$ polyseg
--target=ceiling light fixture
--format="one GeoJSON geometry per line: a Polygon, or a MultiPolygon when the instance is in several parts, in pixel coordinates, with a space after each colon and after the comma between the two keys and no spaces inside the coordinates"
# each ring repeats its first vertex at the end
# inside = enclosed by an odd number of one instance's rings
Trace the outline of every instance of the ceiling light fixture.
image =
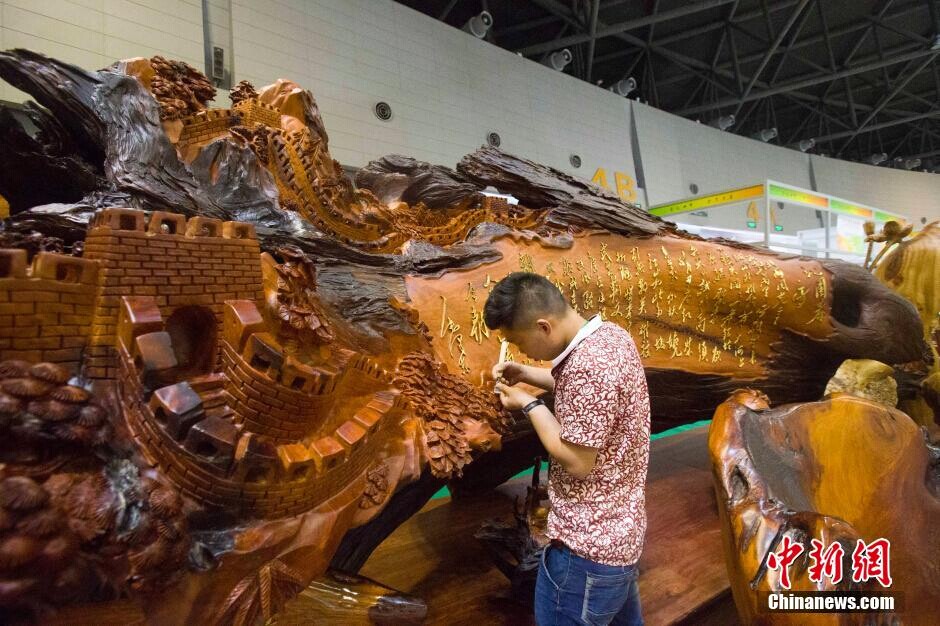
{"type": "Polygon", "coordinates": [[[472,17],[463,25],[462,30],[471,34],[476,38],[483,39],[493,24],[493,16],[487,11],[482,11],[481,13],[472,17]]]}
{"type": "Polygon", "coordinates": [[[776,137],[777,137],[777,127],[772,127],[770,128],[762,129],[762,130],[752,135],[751,134],[751,138],[756,139],[763,142],[768,142],[776,137]]]}
{"type": "Polygon", "coordinates": [[[620,96],[626,96],[636,89],[637,85],[636,79],[632,77],[628,77],[617,82],[611,85],[608,90],[620,96]]]}
{"type": "Polygon", "coordinates": [[[727,115],[725,116],[721,116],[710,121],[707,124],[720,130],[726,130],[734,125],[735,121],[735,115],[727,115]]]}
{"type": "Polygon", "coordinates": [[[558,71],[562,71],[572,60],[572,54],[570,50],[566,48],[561,50],[553,52],[540,63],[558,71]]]}

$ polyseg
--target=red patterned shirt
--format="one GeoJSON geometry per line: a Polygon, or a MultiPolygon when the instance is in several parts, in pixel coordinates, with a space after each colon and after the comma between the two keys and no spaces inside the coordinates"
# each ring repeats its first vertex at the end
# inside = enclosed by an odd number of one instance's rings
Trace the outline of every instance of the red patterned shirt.
{"type": "Polygon", "coordinates": [[[645,487],[648,465],[650,434],[650,411],[646,378],[636,347],[629,333],[618,325],[595,317],[582,330],[554,363],[552,371],[555,381],[555,416],[561,425],[560,437],[567,442],[599,449],[595,466],[585,479],[575,478],[558,463],[552,463],[549,474],[549,495],[552,507],[548,520],[548,538],[561,540],[575,553],[596,562],[611,565],[630,565],[637,561],[642,551],[647,522],[645,506],[645,487]]]}

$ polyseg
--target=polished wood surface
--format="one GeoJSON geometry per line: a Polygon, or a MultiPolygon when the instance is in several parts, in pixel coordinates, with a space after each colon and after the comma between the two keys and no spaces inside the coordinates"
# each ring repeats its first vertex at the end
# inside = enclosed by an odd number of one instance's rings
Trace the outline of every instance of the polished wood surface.
{"type": "Polygon", "coordinates": [[[937,624],[937,599],[940,595],[940,579],[937,575],[940,558],[940,481],[936,472],[940,449],[926,441],[924,430],[902,412],[867,399],[838,392],[818,402],[768,408],[766,397],[752,390],[741,390],[718,408],[710,428],[708,443],[714,472],[729,580],[739,613],[750,623],[797,626],[838,624],[901,623],[910,626],[937,624]],[[835,614],[765,613],[764,592],[811,591],[887,592],[900,599],[892,612],[835,614]],[[813,576],[813,541],[825,548],[838,543],[846,564],[841,576],[813,576]],[[779,555],[791,541],[804,556],[791,564],[784,579],[782,568],[769,566],[771,552],[779,555]]]}

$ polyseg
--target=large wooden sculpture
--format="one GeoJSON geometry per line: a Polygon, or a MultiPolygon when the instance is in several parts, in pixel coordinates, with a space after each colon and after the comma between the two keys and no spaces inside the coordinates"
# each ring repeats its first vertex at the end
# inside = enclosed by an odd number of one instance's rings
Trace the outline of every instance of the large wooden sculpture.
{"type": "Polygon", "coordinates": [[[893,593],[898,600],[898,611],[876,616],[886,623],[896,619],[908,625],[935,624],[940,587],[937,567],[940,562],[940,448],[926,443],[922,431],[906,414],[873,401],[839,393],[822,401],[768,409],[767,397],[755,391],[740,391],[718,407],[710,428],[709,443],[731,587],[739,613],[745,623],[786,624],[870,623],[875,614],[858,613],[850,615],[791,613],[769,613],[763,593],[797,591],[852,591],[893,593]],[[841,549],[841,581],[823,575],[812,580],[812,557],[814,538],[826,549],[836,543],[841,549]],[[853,574],[867,558],[858,549],[860,539],[867,545],[884,539],[891,543],[883,571],[871,579],[853,574]],[[783,568],[774,566],[772,553],[780,554],[789,542],[803,549],[787,570],[789,581],[784,580],[783,568]]]}
{"type": "Polygon", "coordinates": [[[743,382],[793,402],[818,397],[836,366],[849,356],[898,363],[924,361],[926,352],[914,308],[857,266],[782,256],[731,242],[699,240],[577,178],[491,149],[480,149],[451,170],[398,156],[385,157],[360,170],[355,187],[328,153],[328,137],[312,95],[286,80],[258,90],[244,82],[232,90],[230,109],[208,109],[215,92],[203,76],[185,64],[160,58],[127,60],[93,73],[20,49],[0,54],[0,76],[39,101],[24,112],[41,132],[29,133],[7,113],[0,131],[0,190],[14,212],[0,238],[0,356],[3,444],[0,529],[0,607],[27,618],[73,598],[89,601],[133,593],[154,623],[250,623],[274,613],[333,562],[356,570],[374,546],[447,480],[470,479],[480,457],[506,460],[475,483],[491,483],[531,462],[532,433],[500,409],[486,376],[498,350],[497,337],[482,324],[481,310],[489,288],[510,270],[544,272],[586,313],[600,312],[632,330],[647,366],[657,428],[700,418],[743,382]],[[58,550],[78,555],[93,577],[78,578],[72,567],[36,569],[59,536],[58,550]],[[521,200],[518,206],[480,193],[490,185],[521,200]],[[39,515],[49,524],[21,521],[39,515]]]}
{"type": "Polygon", "coordinates": [[[883,282],[913,303],[919,312],[923,325],[924,338],[934,355],[933,365],[929,369],[926,378],[919,370],[913,379],[921,385],[921,395],[905,398],[900,406],[917,421],[932,430],[940,428],[940,222],[932,222],[913,237],[898,244],[877,267],[874,273],[883,282]]]}

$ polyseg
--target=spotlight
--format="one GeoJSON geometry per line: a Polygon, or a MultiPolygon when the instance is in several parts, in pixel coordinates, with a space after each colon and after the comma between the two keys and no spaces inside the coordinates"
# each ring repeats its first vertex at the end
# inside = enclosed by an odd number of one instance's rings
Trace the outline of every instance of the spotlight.
{"type": "Polygon", "coordinates": [[[940,33],[939,33],[935,35],[931,46],[931,50],[940,50],[940,33]]]}
{"type": "Polygon", "coordinates": [[[637,82],[633,76],[616,82],[609,87],[608,90],[620,96],[626,96],[637,88],[637,82]]]}
{"type": "Polygon", "coordinates": [[[572,54],[569,49],[566,48],[561,50],[553,52],[540,63],[558,71],[562,71],[572,60],[572,54]]]}
{"type": "Polygon", "coordinates": [[[763,142],[768,142],[773,139],[777,136],[777,131],[776,127],[769,128],[763,129],[757,133],[751,135],[751,138],[756,139],[763,142]]]}
{"type": "Polygon", "coordinates": [[[801,152],[806,152],[812,149],[815,145],[815,138],[808,138],[798,142],[797,147],[801,152]]]}
{"type": "Polygon", "coordinates": [[[720,130],[726,130],[735,124],[735,119],[734,115],[727,115],[725,116],[721,116],[710,121],[707,124],[720,130]]]}
{"type": "Polygon", "coordinates": [[[867,160],[868,164],[877,165],[887,160],[888,156],[886,153],[876,153],[869,156],[867,160]]]}
{"type": "Polygon", "coordinates": [[[477,38],[483,39],[493,24],[493,16],[487,11],[483,11],[479,14],[472,17],[463,25],[462,30],[471,34],[477,38]]]}

